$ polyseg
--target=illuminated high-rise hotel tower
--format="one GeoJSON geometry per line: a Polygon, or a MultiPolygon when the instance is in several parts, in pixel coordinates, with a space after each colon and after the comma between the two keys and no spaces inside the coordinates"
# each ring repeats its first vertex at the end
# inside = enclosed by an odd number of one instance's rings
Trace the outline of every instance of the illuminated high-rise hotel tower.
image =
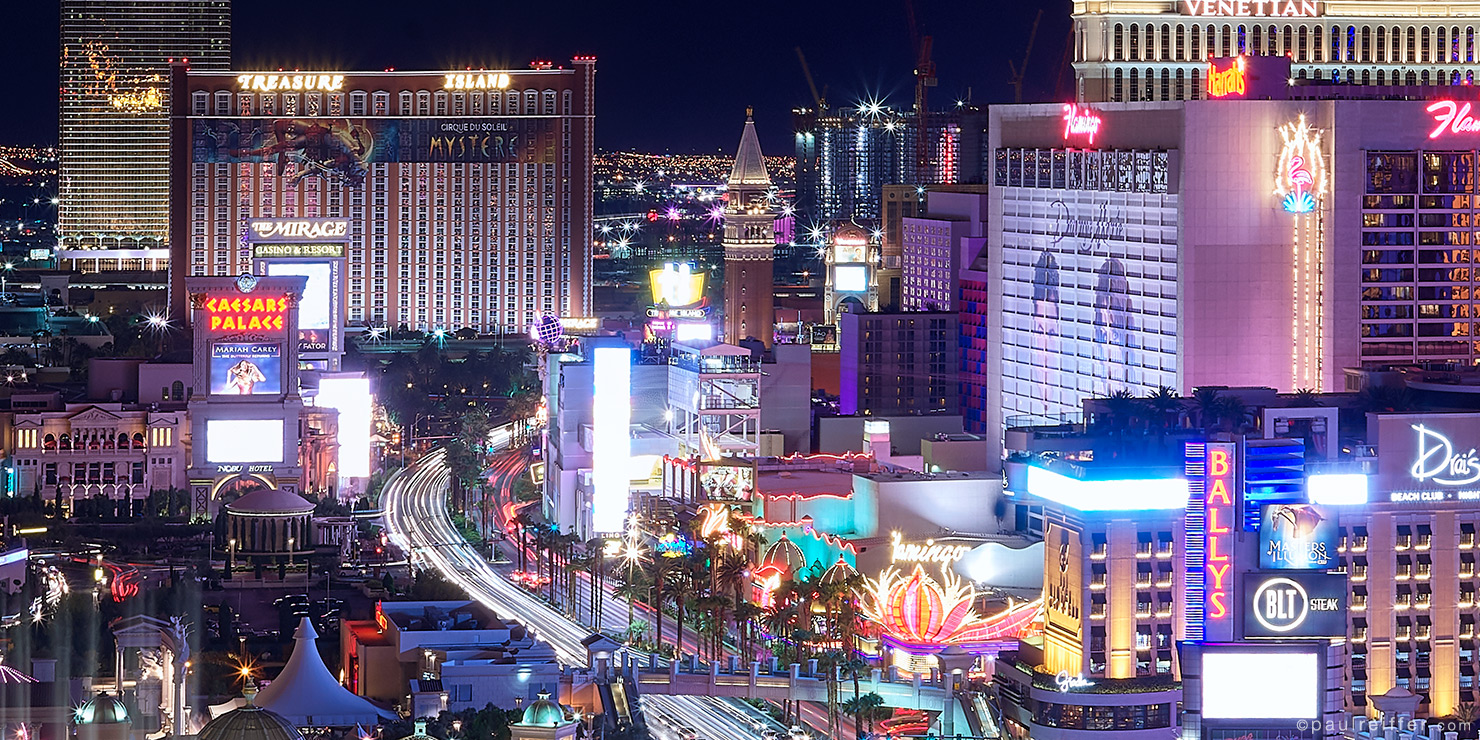
{"type": "Polygon", "coordinates": [[[230,68],[231,0],[62,0],[61,7],[59,238],[63,249],[163,249],[169,236],[169,64],[184,59],[197,70],[225,70],[230,68]]]}
{"type": "Polygon", "coordinates": [[[728,183],[728,201],[725,212],[725,307],[724,340],[732,344],[747,338],[760,339],[768,348],[773,342],[774,316],[773,280],[774,234],[771,185],[752,119],[747,109],[747,119],[728,183]]]}

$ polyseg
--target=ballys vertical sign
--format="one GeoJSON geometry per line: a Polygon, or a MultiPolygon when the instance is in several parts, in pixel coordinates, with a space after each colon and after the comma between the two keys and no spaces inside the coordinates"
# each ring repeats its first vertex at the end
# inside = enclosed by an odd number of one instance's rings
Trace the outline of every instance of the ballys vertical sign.
{"type": "Polygon", "coordinates": [[[1231,585],[1232,523],[1235,519],[1232,492],[1235,480],[1233,472],[1233,445],[1209,443],[1207,447],[1207,463],[1204,532],[1206,549],[1203,578],[1206,597],[1205,636],[1209,639],[1220,639],[1217,635],[1231,630],[1229,606],[1232,602],[1231,585]]]}

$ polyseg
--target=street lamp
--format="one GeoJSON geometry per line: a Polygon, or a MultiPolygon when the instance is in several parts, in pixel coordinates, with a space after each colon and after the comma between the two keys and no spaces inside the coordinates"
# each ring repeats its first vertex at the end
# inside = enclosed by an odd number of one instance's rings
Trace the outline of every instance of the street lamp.
{"type": "Polygon", "coordinates": [[[4,272],[0,272],[0,297],[8,293],[8,280],[14,268],[14,262],[7,261],[3,264],[4,272]]]}
{"type": "Polygon", "coordinates": [[[228,541],[228,561],[226,571],[228,579],[230,579],[234,570],[234,551],[237,542],[235,538],[230,538],[228,541]]]}
{"type": "Polygon", "coordinates": [[[295,538],[291,536],[287,538],[289,559],[288,565],[289,569],[294,568],[294,560],[295,538]]]}

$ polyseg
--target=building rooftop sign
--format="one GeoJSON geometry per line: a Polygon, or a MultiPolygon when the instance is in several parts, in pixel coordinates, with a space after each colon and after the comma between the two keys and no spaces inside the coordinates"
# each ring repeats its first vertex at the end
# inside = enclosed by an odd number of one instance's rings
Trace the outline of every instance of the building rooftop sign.
{"type": "Polygon", "coordinates": [[[1319,0],[1183,0],[1187,15],[1200,16],[1257,17],[1284,18],[1317,17],[1322,16],[1322,9],[1319,0]]]}

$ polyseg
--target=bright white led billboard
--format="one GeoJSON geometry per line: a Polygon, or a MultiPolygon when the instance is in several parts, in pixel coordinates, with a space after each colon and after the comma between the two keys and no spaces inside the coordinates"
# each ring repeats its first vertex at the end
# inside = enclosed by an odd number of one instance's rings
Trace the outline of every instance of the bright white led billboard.
{"type": "Polygon", "coordinates": [[[631,462],[631,350],[626,347],[602,346],[593,349],[593,381],[592,520],[593,531],[599,533],[621,532],[624,528],[628,505],[631,462]]]}
{"type": "Polygon", "coordinates": [[[867,291],[867,267],[862,265],[843,265],[834,268],[834,289],[839,292],[848,292],[861,293],[867,291]]]}
{"type": "Polygon", "coordinates": [[[206,424],[206,460],[211,463],[279,463],[283,461],[284,439],[284,428],[282,419],[207,419],[206,424]]]}
{"type": "Polygon", "coordinates": [[[371,398],[369,378],[346,376],[327,376],[321,378],[316,402],[318,406],[332,408],[338,411],[338,476],[348,478],[368,477],[370,472],[371,398]]]}
{"type": "Polygon", "coordinates": [[[1257,652],[1220,652],[1204,652],[1202,659],[1202,717],[1206,719],[1312,719],[1320,716],[1320,669],[1317,655],[1313,653],[1257,652]]]}

